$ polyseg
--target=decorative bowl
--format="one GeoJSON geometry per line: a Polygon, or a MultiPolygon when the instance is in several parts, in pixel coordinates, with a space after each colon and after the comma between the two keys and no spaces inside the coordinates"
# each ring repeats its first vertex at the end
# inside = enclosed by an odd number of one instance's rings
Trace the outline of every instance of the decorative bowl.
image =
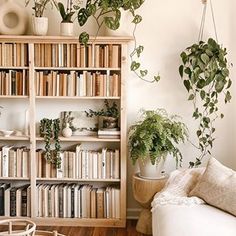
{"type": "Polygon", "coordinates": [[[0,130],[0,132],[4,135],[2,136],[8,137],[15,131],[7,130],[0,130]]]}

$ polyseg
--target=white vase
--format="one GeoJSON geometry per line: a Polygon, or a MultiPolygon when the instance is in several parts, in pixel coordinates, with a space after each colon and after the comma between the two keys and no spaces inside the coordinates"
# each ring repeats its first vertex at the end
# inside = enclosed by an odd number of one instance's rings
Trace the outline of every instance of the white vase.
{"type": "Polygon", "coordinates": [[[46,17],[32,17],[32,27],[33,33],[34,35],[43,36],[47,35],[48,29],[48,18],[46,17]]]}
{"type": "Polygon", "coordinates": [[[105,27],[105,35],[108,36],[132,36],[134,28],[134,23],[132,23],[133,18],[130,12],[128,11],[121,10],[121,14],[120,25],[118,29],[116,30],[112,30],[107,27],[105,27]]]}
{"type": "Polygon", "coordinates": [[[12,0],[8,0],[3,4],[1,5],[0,10],[0,34],[15,35],[20,35],[25,33],[27,28],[27,25],[28,17],[26,9],[21,6],[14,1],[12,0]]]}
{"type": "Polygon", "coordinates": [[[140,158],[138,160],[140,171],[140,176],[144,178],[151,179],[159,179],[164,177],[163,173],[164,169],[165,161],[166,158],[161,158],[157,163],[153,165],[149,157],[148,157],[144,159],[144,160],[140,158]]]}
{"type": "Polygon", "coordinates": [[[72,136],[72,130],[69,125],[69,123],[67,123],[66,126],[62,131],[63,138],[64,137],[66,137],[67,138],[72,136]]]}
{"type": "Polygon", "coordinates": [[[74,34],[74,24],[71,22],[61,22],[60,27],[60,35],[63,36],[73,36],[74,34]]]}

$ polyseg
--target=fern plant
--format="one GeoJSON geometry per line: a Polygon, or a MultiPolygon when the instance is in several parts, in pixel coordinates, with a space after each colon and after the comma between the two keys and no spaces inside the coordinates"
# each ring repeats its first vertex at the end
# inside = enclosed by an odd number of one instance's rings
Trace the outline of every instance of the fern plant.
{"type": "Polygon", "coordinates": [[[186,125],[178,120],[178,116],[168,116],[167,112],[163,109],[159,109],[155,111],[151,110],[145,111],[143,109],[140,121],[130,127],[129,134],[129,144],[130,156],[134,164],[139,158],[144,159],[149,157],[153,165],[159,162],[163,158],[164,158],[169,154],[173,156],[176,162],[176,166],[181,166],[182,160],[182,155],[180,151],[177,146],[177,144],[185,142],[188,136],[188,131],[186,125]]]}

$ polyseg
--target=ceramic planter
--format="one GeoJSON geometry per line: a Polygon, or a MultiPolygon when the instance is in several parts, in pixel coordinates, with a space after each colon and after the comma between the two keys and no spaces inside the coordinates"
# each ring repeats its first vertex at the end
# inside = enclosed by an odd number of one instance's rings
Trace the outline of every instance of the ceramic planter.
{"type": "Polygon", "coordinates": [[[72,129],[70,127],[69,123],[66,123],[66,127],[62,130],[62,134],[64,138],[65,136],[67,138],[72,136],[72,129]]]}
{"type": "Polygon", "coordinates": [[[163,178],[164,175],[163,174],[165,162],[165,158],[161,158],[161,160],[153,166],[149,158],[145,158],[144,160],[140,158],[139,157],[138,161],[140,169],[140,176],[144,178],[151,179],[158,179],[163,178]]]}
{"type": "Polygon", "coordinates": [[[74,24],[71,22],[61,22],[60,27],[60,35],[63,36],[73,36],[74,34],[74,24]]]}
{"type": "Polygon", "coordinates": [[[32,27],[33,33],[34,35],[43,36],[47,35],[48,29],[48,18],[46,17],[33,17],[32,20],[32,27]]]}

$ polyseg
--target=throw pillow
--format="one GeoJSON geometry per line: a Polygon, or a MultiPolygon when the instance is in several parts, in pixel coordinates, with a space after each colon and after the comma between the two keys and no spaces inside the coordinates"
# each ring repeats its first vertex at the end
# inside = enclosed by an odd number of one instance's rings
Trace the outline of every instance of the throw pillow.
{"type": "Polygon", "coordinates": [[[226,167],[219,162],[215,158],[210,158],[207,166],[205,171],[199,180],[199,181],[193,190],[188,194],[191,196],[196,196],[201,198],[210,205],[211,205],[226,211],[236,216],[236,172],[226,167]]]}

